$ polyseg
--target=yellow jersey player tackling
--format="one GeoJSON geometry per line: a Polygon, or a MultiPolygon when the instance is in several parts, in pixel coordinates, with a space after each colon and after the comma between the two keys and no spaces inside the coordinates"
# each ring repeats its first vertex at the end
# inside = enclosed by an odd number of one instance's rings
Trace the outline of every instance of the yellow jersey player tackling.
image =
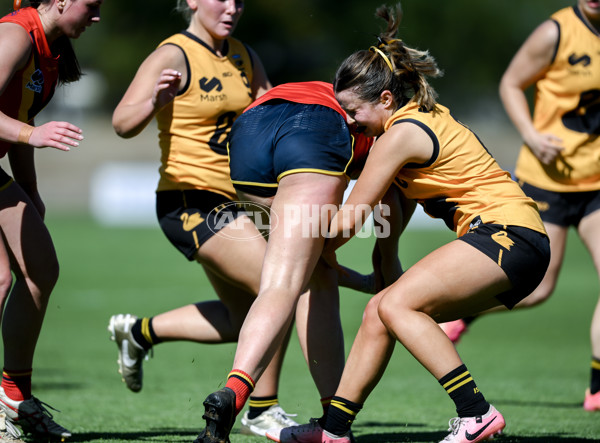
{"type": "MultiPolygon", "coordinates": [[[[219,299],[191,304],[148,318],[141,318],[128,314],[113,315],[109,323],[110,336],[118,345],[120,373],[128,388],[135,392],[141,391],[143,379],[142,363],[151,347],[165,341],[185,340],[203,343],[235,342],[244,319],[259,289],[261,266],[267,243],[251,220],[233,204],[236,195],[230,181],[226,144],[233,121],[253,100],[271,88],[261,62],[255,52],[231,36],[245,7],[242,1],[178,0],[177,8],[189,21],[188,29],[166,39],[146,58],[113,114],[113,126],[120,136],[128,138],[139,134],[153,118],[157,119],[161,152],[160,176],[156,194],[157,217],[164,234],[187,259],[197,261],[203,268],[219,299]]],[[[279,405],[277,396],[279,376],[283,355],[279,351],[258,384],[242,422],[242,433],[263,435],[269,428],[295,424],[279,405]]]]}

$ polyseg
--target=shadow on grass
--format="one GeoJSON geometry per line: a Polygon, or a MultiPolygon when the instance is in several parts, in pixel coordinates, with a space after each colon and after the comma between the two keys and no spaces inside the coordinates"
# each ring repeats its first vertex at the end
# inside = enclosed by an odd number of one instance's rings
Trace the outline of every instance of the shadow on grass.
{"type": "Polygon", "coordinates": [[[373,421],[361,423],[359,426],[354,427],[357,443],[364,443],[403,442],[438,442],[446,436],[448,432],[430,431],[414,431],[409,428],[425,428],[425,424],[419,423],[393,422],[378,422],[373,421]],[[374,428],[405,428],[407,432],[397,432],[368,433],[364,432],[374,428]]]}
{"type": "Polygon", "coordinates": [[[535,407],[555,408],[564,409],[568,409],[583,408],[583,401],[575,402],[562,402],[540,401],[526,400],[528,401],[510,400],[494,400],[493,403],[495,405],[508,405],[512,406],[535,407]]]}
{"type": "Polygon", "coordinates": [[[73,434],[73,436],[68,439],[68,443],[98,441],[128,441],[137,442],[154,441],[162,443],[189,442],[193,441],[198,435],[198,430],[164,429],[156,429],[151,431],[123,432],[86,432],[73,434]]]}
{"type": "Polygon", "coordinates": [[[46,391],[57,390],[65,391],[68,390],[80,390],[84,388],[84,384],[64,381],[37,381],[32,384],[32,390],[36,391],[39,390],[48,390],[46,391]]]}
{"type": "MultiPolygon", "coordinates": [[[[357,443],[381,443],[404,442],[421,443],[434,442],[438,442],[444,439],[449,431],[414,431],[409,428],[422,428],[427,427],[423,424],[418,423],[366,422],[355,428],[357,443]],[[406,428],[406,432],[393,432],[375,433],[363,432],[366,430],[376,428],[391,428],[389,427],[406,428]]],[[[565,433],[564,434],[560,434],[529,436],[524,436],[505,434],[496,438],[499,443],[589,443],[594,442],[598,443],[599,439],[574,437],[565,433]]]]}
{"type": "Polygon", "coordinates": [[[576,443],[581,443],[598,442],[598,440],[593,438],[584,438],[576,437],[565,435],[548,435],[546,436],[513,436],[499,437],[497,442],[501,443],[559,443],[563,442],[576,443]]]}
{"type": "Polygon", "coordinates": [[[420,423],[393,422],[380,422],[370,421],[368,422],[360,422],[360,424],[353,427],[354,430],[359,430],[364,428],[367,429],[377,427],[392,427],[421,428],[426,426],[420,423]]]}
{"type": "MultiPolygon", "coordinates": [[[[356,437],[357,443],[363,443],[406,442],[419,443],[440,442],[447,434],[447,432],[439,432],[421,432],[389,433],[367,434],[362,433],[356,437]]],[[[598,439],[586,438],[581,438],[565,435],[516,436],[507,435],[498,437],[494,440],[500,443],[585,443],[598,442],[598,439]]]]}

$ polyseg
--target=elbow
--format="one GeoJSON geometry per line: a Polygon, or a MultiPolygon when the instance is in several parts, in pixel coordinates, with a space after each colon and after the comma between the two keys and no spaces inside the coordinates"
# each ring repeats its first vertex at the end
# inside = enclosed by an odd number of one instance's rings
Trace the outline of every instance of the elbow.
{"type": "Polygon", "coordinates": [[[498,87],[498,92],[500,97],[502,98],[505,92],[507,85],[506,77],[504,76],[503,76],[500,81],[498,87]]]}
{"type": "Polygon", "coordinates": [[[511,87],[507,80],[503,77],[500,82],[498,87],[498,91],[499,97],[504,107],[506,107],[508,102],[509,102],[509,97],[511,94],[511,87]]]}
{"type": "Polygon", "coordinates": [[[498,88],[500,98],[504,101],[510,96],[519,93],[524,93],[526,86],[518,82],[512,77],[506,73],[505,73],[500,80],[498,88]]]}
{"type": "Polygon", "coordinates": [[[112,124],[113,128],[115,132],[119,137],[127,139],[131,138],[138,134],[133,130],[124,125],[122,121],[114,116],[113,115],[112,124]]]}

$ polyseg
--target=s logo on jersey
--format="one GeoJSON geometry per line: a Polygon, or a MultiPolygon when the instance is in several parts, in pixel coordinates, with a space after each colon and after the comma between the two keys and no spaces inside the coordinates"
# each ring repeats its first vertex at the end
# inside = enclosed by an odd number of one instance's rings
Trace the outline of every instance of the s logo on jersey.
{"type": "Polygon", "coordinates": [[[202,90],[206,92],[211,92],[216,89],[217,92],[221,92],[223,89],[222,83],[217,78],[213,77],[213,78],[209,80],[205,77],[204,77],[199,80],[199,85],[202,90]]]}
{"type": "Polygon", "coordinates": [[[26,85],[26,88],[29,89],[35,93],[41,93],[43,88],[44,81],[44,77],[43,73],[40,69],[36,69],[32,75],[31,75],[30,79],[26,85]]]}
{"type": "Polygon", "coordinates": [[[591,59],[589,55],[585,54],[584,54],[580,56],[573,53],[568,57],[568,61],[571,66],[574,66],[581,63],[582,65],[586,67],[591,64],[591,59]]]}

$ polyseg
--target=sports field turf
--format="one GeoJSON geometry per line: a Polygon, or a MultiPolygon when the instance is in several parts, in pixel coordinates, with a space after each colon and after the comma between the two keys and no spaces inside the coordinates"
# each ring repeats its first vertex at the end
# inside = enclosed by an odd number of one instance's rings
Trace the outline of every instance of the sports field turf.
{"type": "MultiPolygon", "coordinates": [[[[133,395],[121,382],[117,372],[115,344],[109,340],[106,324],[111,314],[128,312],[148,316],[198,300],[213,298],[213,292],[198,264],[187,263],[157,229],[118,229],[101,227],[85,219],[49,218],[61,265],[61,276],[49,306],[34,365],[34,392],[40,399],[61,410],[54,418],[74,433],[73,442],[186,442],[194,440],[202,426],[202,402],[206,395],[222,386],[232,361],[235,345],[201,345],[190,343],[170,343],[156,346],[155,357],[146,363],[143,392],[133,395]]],[[[546,305],[526,311],[492,315],[474,323],[458,347],[462,356],[486,398],[501,410],[507,420],[503,442],[600,442],[600,412],[592,414],[582,410],[583,394],[589,380],[589,324],[600,289],[588,254],[575,235],[571,237],[565,263],[556,293],[546,305]]],[[[399,345],[384,377],[367,402],[353,427],[359,443],[384,442],[437,442],[446,435],[447,422],[455,412],[451,401],[434,379],[399,345]]],[[[299,423],[320,415],[319,398],[293,335],[287,355],[280,388],[280,401],[287,412],[297,413],[299,423]]],[[[406,266],[454,236],[450,231],[410,230],[401,241],[401,257],[406,266]]],[[[368,296],[342,289],[342,317],[349,350],[368,296]]],[[[365,272],[369,269],[371,239],[355,239],[339,251],[340,262],[365,272]]],[[[239,420],[232,435],[232,443],[264,440],[238,434],[239,420]]]]}

